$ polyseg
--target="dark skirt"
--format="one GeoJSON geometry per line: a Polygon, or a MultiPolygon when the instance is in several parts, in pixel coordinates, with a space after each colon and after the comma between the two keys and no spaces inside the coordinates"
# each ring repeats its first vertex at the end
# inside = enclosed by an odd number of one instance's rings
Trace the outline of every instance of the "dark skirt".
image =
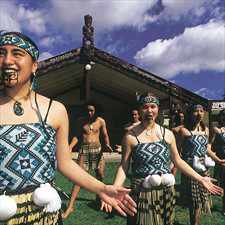
{"type": "Polygon", "coordinates": [[[0,221],[0,225],[62,225],[61,213],[58,211],[54,213],[47,213],[43,211],[43,207],[36,206],[33,202],[32,199],[32,195],[33,191],[28,193],[21,194],[15,195],[11,195],[12,198],[16,201],[17,205],[17,213],[13,217],[6,221],[0,221]]]}
{"type": "Polygon", "coordinates": [[[128,216],[127,223],[129,225],[172,225],[174,222],[175,194],[174,186],[168,187],[162,186],[156,187],[153,189],[149,189],[143,188],[141,184],[144,179],[138,179],[132,178],[132,189],[131,196],[137,204],[137,214],[133,217],[128,216]]]}

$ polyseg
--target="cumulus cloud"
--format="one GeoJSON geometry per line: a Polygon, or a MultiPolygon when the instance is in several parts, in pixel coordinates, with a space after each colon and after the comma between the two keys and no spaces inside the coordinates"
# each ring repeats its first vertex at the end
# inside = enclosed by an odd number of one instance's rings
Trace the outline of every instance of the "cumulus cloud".
{"type": "Polygon", "coordinates": [[[21,4],[16,3],[16,1],[11,1],[1,0],[0,3],[0,28],[1,30],[20,31],[28,31],[39,35],[44,33],[46,30],[46,25],[44,13],[40,10],[27,9],[21,4]]]}
{"type": "Polygon", "coordinates": [[[214,21],[210,21],[209,23],[190,28],[186,28],[182,34],[171,39],[166,40],[160,39],[153,42],[148,43],[144,48],[137,52],[134,58],[138,64],[146,68],[152,72],[162,76],[166,78],[172,78],[177,75],[181,73],[197,73],[201,71],[208,70],[212,70],[220,72],[225,70],[225,51],[223,47],[225,43],[224,26],[224,22],[214,21]]]}
{"type": "Polygon", "coordinates": [[[107,30],[111,30],[123,26],[129,26],[134,27],[138,29],[142,29],[146,22],[152,20],[151,16],[147,16],[147,12],[152,6],[156,4],[157,0],[142,0],[140,5],[140,0],[107,1],[94,1],[90,0],[82,1],[72,1],[68,0],[60,1],[51,0],[51,8],[50,15],[55,24],[62,27],[65,31],[75,33],[77,32],[76,28],[80,28],[80,24],[83,24],[83,16],[87,14],[92,15],[94,20],[94,24],[98,32],[102,32],[106,29],[107,30]]]}
{"type": "Polygon", "coordinates": [[[107,30],[111,30],[123,27],[124,26],[129,26],[141,31],[145,28],[147,24],[163,21],[177,21],[183,18],[190,21],[195,21],[199,18],[203,17],[207,12],[211,17],[218,18],[224,15],[222,8],[217,6],[218,0],[209,3],[209,0],[172,0],[142,0],[140,5],[140,0],[106,1],[95,1],[91,0],[81,1],[76,1],[66,0],[60,1],[50,0],[50,7],[47,15],[45,16],[50,23],[52,22],[52,26],[57,26],[71,34],[76,34],[76,32],[81,32],[80,24],[83,24],[83,15],[89,14],[93,16],[94,21],[94,25],[98,33],[104,32],[107,30]],[[154,10],[158,12],[154,14],[154,10]]]}

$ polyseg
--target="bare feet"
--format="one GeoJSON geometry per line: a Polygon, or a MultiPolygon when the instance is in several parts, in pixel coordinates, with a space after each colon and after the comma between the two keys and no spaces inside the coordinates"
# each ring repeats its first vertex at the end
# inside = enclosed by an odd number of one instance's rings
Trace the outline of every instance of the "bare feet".
{"type": "Polygon", "coordinates": [[[64,219],[68,218],[70,214],[74,211],[74,208],[72,207],[70,208],[69,206],[66,211],[62,214],[62,218],[64,219]]]}

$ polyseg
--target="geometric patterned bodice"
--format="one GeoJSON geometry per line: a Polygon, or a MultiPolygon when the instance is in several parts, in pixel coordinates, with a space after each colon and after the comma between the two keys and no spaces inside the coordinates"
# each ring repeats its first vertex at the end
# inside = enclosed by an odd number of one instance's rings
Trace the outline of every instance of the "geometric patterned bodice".
{"type": "Polygon", "coordinates": [[[208,137],[207,135],[199,134],[191,134],[190,136],[186,137],[185,138],[183,142],[182,149],[182,158],[188,161],[192,161],[194,156],[203,157],[206,155],[207,151],[208,137]]]}
{"type": "Polygon", "coordinates": [[[171,159],[169,145],[164,141],[166,140],[160,140],[160,141],[148,143],[138,143],[134,148],[132,152],[132,174],[136,177],[145,177],[149,175],[156,174],[160,174],[171,173],[170,168],[171,159]]]}
{"type": "Polygon", "coordinates": [[[43,183],[52,181],[55,175],[56,165],[56,133],[55,129],[44,122],[45,130],[42,123],[36,122],[38,123],[31,123],[8,125],[0,125],[0,191],[7,190],[14,191],[19,190],[28,186],[33,185],[37,186],[43,183]]]}
{"type": "Polygon", "coordinates": [[[219,132],[221,133],[216,133],[215,139],[214,141],[215,149],[216,153],[219,158],[225,159],[225,132],[219,132]]]}

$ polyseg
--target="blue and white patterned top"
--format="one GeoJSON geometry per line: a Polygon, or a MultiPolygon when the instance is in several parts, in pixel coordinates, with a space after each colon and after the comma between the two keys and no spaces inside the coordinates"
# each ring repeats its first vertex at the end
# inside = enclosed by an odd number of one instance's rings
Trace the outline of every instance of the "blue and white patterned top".
{"type": "Polygon", "coordinates": [[[160,141],[148,143],[138,143],[133,150],[132,155],[132,174],[136,177],[145,177],[151,174],[160,174],[171,173],[170,168],[171,158],[169,146],[165,141],[166,140],[160,140],[160,141]]]}
{"type": "Polygon", "coordinates": [[[38,123],[32,123],[12,125],[0,125],[0,191],[15,191],[20,190],[28,186],[33,185],[37,186],[43,183],[52,181],[55,175],[56,165],[56,132],[54,128],[49,125],[45,123],[45,130],[43,127],[42,123],[36,122],[38,123]]]}
{"type": "Polygon", "coordinates": [[[207,152],[208,137],[207,135],[199,134],[191,134],[191,135],[185,138],[182,147],[182,158],[186,161],[191,163],[193,159],[194,156],[202,157],[206,157],[205,156],[207,152]]]}

